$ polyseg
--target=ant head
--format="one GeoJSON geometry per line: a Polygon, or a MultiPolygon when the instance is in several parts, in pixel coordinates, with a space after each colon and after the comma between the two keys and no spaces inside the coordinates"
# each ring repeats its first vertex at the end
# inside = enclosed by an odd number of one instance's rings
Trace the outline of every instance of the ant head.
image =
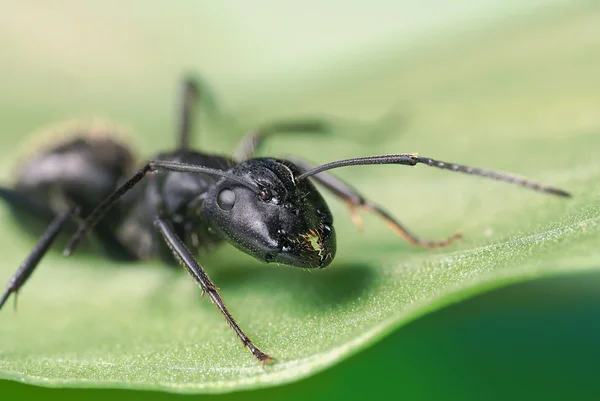
{"type": "Polygon", "coordinates": [[[297,183],[295,178],[301,174],[300,170],[289,161],[267,158],[260,158],[246,161],[228,171],[242,180],[233,180],[227,177],[221,178],[208,194],[203,207],[204,212],[213,228],[221,233],[236,247],[262,261],[279,263],[306,268],[322,268],[328,265],[334,258],[336,246],[332,215],[327,205],[315,187],[307,179],[297,183]]]}

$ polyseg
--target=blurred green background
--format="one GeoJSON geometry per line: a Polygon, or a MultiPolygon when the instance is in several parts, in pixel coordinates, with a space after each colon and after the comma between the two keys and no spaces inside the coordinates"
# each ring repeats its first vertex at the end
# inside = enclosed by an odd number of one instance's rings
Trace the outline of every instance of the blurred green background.
{"type": "MultiPolygon", "coordinates": [[[[226,153],[244,129],[276,116],[322,113],[370,124],[392,109],[406,118],[392,126],[393,132],[406,132],[401,140],[406,151],[420,151],[426,155],[461,154],[461,147],[482,148],[488,141],[500,151],[511,148],[501,139],[535,126],[540,135],[528,144],[537,148],[582,147],[582,137],[565,134],[566,127],[577,127],[577,132],[598,135],[600,125],[598,72],[600,8],[593,2],[539,1],[462,1],[382,2],[280,2],[263,0],[244,3],[235,1],[153,3],[108,1],[96,4],[67,1],[49,3],[32,1],[3,6],[0,22],[0,73],[1,178],[6,183],[32,132],[51,123],[80,116],[105,116],[133,128],[132,140],[142,156],[172,146],[175,89],[182,72],[199,72],[213,87],[221,107],[237,118],[235,135],[200,135],[196,144],[226,153]],[[455,133],[458,127],[478,135],[456,135],[456,140],[437,145],[411,136],[411,130],[430,133],[445,124],[455,133]],[[505,126],[493,127],[485,119],[500,114],[510,117],[505,126]],[[415,78],[408,82],[389,79],[405,74],[415,78]],[[469,78],[491,85],[468,86],[469,78]],[[428,121],[428,110],[436,109],[435,122],[428,121]]],[[[588,274],[548,279],[492,292],[450,307],[409,324],[372,347],[315,376],[282,387],[213,397],[229,399],[344,399],[369,397],[401,399],[597,399],[600,274],[588,274]]],[[[157,399],[193,397],[137,391],[48,389],[1,381],[0,394],[16,399],[41,398],[91,398],[157,399]]],[[[349,147],[356,154],[390,151],[387,143],[350,145],[333,141],[315,153],[313,160],[347,157],[349,147]]],[[[279,153],[291,146],[305,154],[315,151],[314,142],[305,145],[285,137],[271,147],[279,153]]],[[[450,195],[448,210],[435,210],[443,230],[452,230],[452,210],[461,210],[450,195]]],[[[483,155],[475,161],[502,160],[500,155],[483,155]]],[[[364,182],[364,173],[354,172],[365,189],[376,185],[364,182]]],[[[347,141],[354,139],[361,129],[354,129],[347,141]]],[[[481,188],[476,183],[464,186],[470,190],[481,188]]],[[[338,216],[346,212],[340,207],[334,207],[338,216]]],[[[408,178],[408,184],[418,184],[416,178],[408,178]]],[[[489,214],[502,212],[492,206],[489,214]]]]}

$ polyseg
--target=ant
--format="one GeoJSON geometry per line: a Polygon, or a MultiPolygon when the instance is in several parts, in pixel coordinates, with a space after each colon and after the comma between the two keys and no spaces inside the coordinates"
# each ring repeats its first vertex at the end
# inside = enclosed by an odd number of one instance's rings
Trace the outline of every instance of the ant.
{"type": "Polygon", "coordinates": [[[260,362],[268,362],[272,359],[257,347],[237,324],[225,305],[216,286],[194,256],[225,241],[261,261],[278,263],[303,268],[324,268],[333,261],[336,251],[336,239],[331,212],[312,181],[320,185],[348,205],[355,223],[360,224],[359,208],[380,216],[400,237],[411,245],[429,248],[448,246],[461,235],[455,234],[443,240],[429,241],[417,238],[389,213],[325,171],[346,166],[382,164],[397,164],[411,166],[422,164],[442,169],[485,177],[568,198],[568,192],[504,173],[439,161],[413,154],[399,154],[362,157],[335,161],[315,167],[304,161],[253,156],[266,138],[275,134],[297,132],[327,132],[328,124],[320,120],[281,121],[269,124],[246,134],[230,157],[201,152],[190,148],[189,142],[194,110],[204,90],[195,80],[188,78],[183,81],[178,131],[178,144],[176,150],[160,153],[131,176],[133,156],[127,147],[110,137],[87,136],[85,131],[79,137],[33,157],[21,167],[14,189],[0,187],[0,195],[14,210],[50,223],[31,252],[8,282],[6,290],[0,297],[0,307],[23,286],[59,234],[69,229],[74,232],[64,252],[65,257],[71,255],[85,236],[91,231],[106,255],[115,260],[141,260],[157,256],[169,264],[179,261],[223,315],[241,341],[260,362]]]}

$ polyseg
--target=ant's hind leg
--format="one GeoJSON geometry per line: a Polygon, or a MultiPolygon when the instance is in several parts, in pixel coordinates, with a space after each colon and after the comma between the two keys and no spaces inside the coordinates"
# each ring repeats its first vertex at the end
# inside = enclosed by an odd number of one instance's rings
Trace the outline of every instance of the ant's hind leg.
{"type": "Polygon", "coordinates": [[[60,232],[69,221],[79,213],[78,208],[74,207],[69,210],[60,214],[55,217],[30,253],[7,283],[7,287],[5,291],[0,297],[0,310],[12,293],[17,293],[20,288],[24,285],[48,250],[60,232]]]}
{"type": "MultiPolygon", "coordinates": [[[[344,202],[350,208],[352,215],[352,220],[358,227],[362,227],[362,220],[358,212],[359,208],[376,214],[383,219],[393,231],[409,244],[418,247],[433,248],[449,246],[456,240],[462,238],[461,234],[457,233],[443,240],[432,241],[419,238],[407,229],[395,218],[386,210],[366,199],[353,188],[334,176],[326,172],[322,172],[309,177],[320,184],[344,202]]],[[[304,172],[310,170],[315,166],[297,159],[289,159],[304,172]]]]}
{"type": "MultiPolygon", "coordinates": [[[[77,206],[72,207],[68,210],[56,215],[49,209],[37,204],[21,193],[10,188],[0,187],[0,196],[15,213],[33,220],[26,223],[44,224],[46,228],[31,252],[8,282],[5,292],[0,296],[0,310],[12,292],[16,292],[24,285],[48,250],[56,240],[61,233],[68,233],[76,229],[77,225],[76,217],[82,214],[83,207],[77,206]]],[[[96,238],[99,244],[107,255],[114,260],[129,261],[138,259],[118,239],[106,224],[102,222],[95,228],[96,238]]]]}

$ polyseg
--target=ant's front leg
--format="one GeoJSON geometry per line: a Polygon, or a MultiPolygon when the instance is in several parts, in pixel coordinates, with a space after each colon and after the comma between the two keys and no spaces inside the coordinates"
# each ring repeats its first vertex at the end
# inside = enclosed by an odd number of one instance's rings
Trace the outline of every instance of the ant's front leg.
{"type": "Polygon", "coordinates": [[[278,121],[264,125],[258,129],[247,132],[237,145],[232,157],[236,162],[240,163],[253,157],[267,138],[274,134],[296,132],[316,133],[318,134],[327,133],[331,131],[330,125],[326,120],[318,119],[308,119],[288,120],[278,121]]]}
{"type": "Polygon", "coordinates": [[[235,332],[242,342],[252,353],[258,360],[264,363],[270,362],[272,359],[253,344],[249,337],[245,334],[235,321],[227,309],[219,293],[217,288],[180,238],[175,233],[168,221],[158,216],[155,220],[155,225],[172,251],[177,260],[181,263],[200,287],[202,291],[208,295],[213,303],[223,315],[228,323],[235,332]]]}
{"type": "Polygon", "coordinates": [[[54,241],[60,232],[69,221],[79,213],[78,207],[74,207],[66,211],[57,215],[40,238],[34,248],[8,282],[7,287],[5,291],[0,298],[0,310],[12,293],[15,293],[15,297],[19,290],[25,283],[31,275],[54,241]]]}
{"type": "MultiPolygon", "coordinates": [[[[392,230],[404,240],[411,245],[420,247],[431,248],[443,247],[448,246],[463,236],[459,232],[447,238],[442,240],[433,241],[421,239],[413,234],[388,212],[384,209],[363,197],[360,193],[350,186],[334,176],[326,172],[322,172],[310,177],[343,201],[349,207],[352,214],[352,219],[355,225],[362,228],[362,219],[358,212],[358,208],[377,214],[388,224],[392,230]]],[[[306,162],[296,159],[289,159],[293,163],[303,171],[310,171],[314,166],[306,162]]]]}

